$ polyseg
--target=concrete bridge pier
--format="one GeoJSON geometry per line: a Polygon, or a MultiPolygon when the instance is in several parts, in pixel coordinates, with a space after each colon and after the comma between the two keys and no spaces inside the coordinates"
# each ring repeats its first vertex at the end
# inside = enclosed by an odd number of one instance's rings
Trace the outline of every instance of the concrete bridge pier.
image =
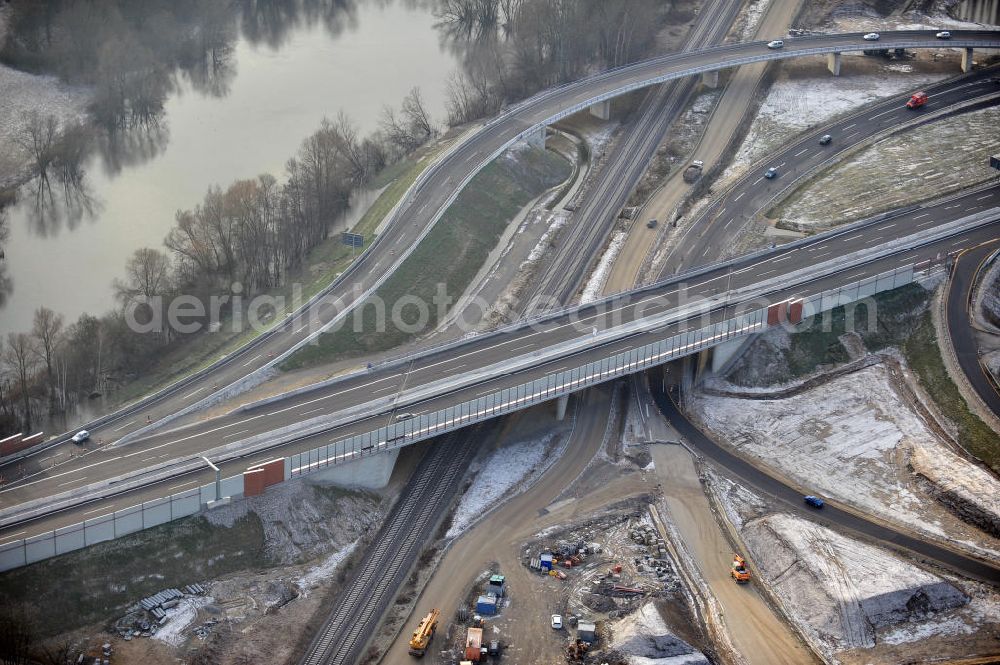
{"type": "Polygon", "coordinates": [[[589,108],[589,114],[606,121],[610,119],[611,111],[611,100],[606,100],[592,105],[589,108]]]}
{"type": "Polygon", "coordinates": [[[973,54],[974,48],[968,47],[963,49],[961,63],[961,69],[963,73],[967,73],[971,71],[973,64],[973,54]]]}
{"type": "Polygon", "coordinates": [[[531,147],[541,150],[545,150],[545,136],[548,132],[548,127],[543,127],[535,131],[528,135],[525,139],[531,147]]]}
{"type": "Polygon", "coordinates": [[[321,471],[309,475],[310,481],[322,485],[331,485],[348,488],[375,490],[385,488],[389,481],[399,454],[399,448],[384,453],[366,456],[352,462],[329,467],[321,471]]]}
{"type": "Polygon", "coordinates": [[[705,72],[702,75],[701,82],[703,86],[714,89],[719,87],[719,70],[715,70],[711,71],[705,72]]]}
{"type": "Polygon", "coordinates": [[[827,53],[827,66],[829,71],[835,76],[840,76],[841,70],[841,52],[827,53]]]}
{"type": "Polygon", "coordinates": [[[556,417],[557,421],[564,421],[566,413],[568,404],[569,394],[558,397],[556,403],[556,417]]]}
{"type": "Polygon", "coordinates": [[[713,375],[718,375],[729,367],[733,362],[756,336],[752,335],[730,340],[717,345],[711,349],[711,371],[713,375]]]}

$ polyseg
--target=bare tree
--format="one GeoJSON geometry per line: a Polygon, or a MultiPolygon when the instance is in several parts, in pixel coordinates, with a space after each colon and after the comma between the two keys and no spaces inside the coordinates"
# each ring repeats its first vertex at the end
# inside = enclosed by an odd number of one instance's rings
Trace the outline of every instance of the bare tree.
{"type": "Polygon", "coordinates": [[[63,317],[48,308],[41,307],[35,310],[33,324],[32,335],[35,340],[35,351],[45,364],[47,385],[49,389],[50,405],[54,402],[56,391],[56,375],[54,369],[55,354],[63,327],[63,317]]]}
{"type": "Polygon", "coordinates": [[[436,135],[436,130],[424,103],[419,87],[414,87],[403,100],[401,110],[411,129],[422,143],[436,135]]]}
{"type": "Polygon", "coordinates": [[[55,117],[51,115],[43,116],[35,110],[21,112],[21,124],[14,137],[15,142],[27,155],[31,163],[31,171],[45,187],[39,187],[39,194],[48,189],[48,171],[54,158],[54,152],[53,147],[56,141],[58,133],[58,127],[55,117]]]}
{"type": "Polygon", "coordinates": [[[35,355],[29,335],[22,333],[8,333],[7,345],[3,353],[3,358],[7,366],[14,374],[18,382],[24,410],[24,430],[30,434],[31,426],[30,395],[30,383],[35,367],[35,355]]]}

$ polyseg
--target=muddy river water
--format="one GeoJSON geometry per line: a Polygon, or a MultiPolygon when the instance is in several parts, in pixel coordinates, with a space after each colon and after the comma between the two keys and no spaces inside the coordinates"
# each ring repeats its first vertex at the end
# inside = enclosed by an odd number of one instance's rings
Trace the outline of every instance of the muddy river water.
{"type": "Polygon", "coordinates": [[[444,120],[447,78],[459,66],[455,55],[441,42],[432,3],[415,0],[359,0],[344,3],[341,15],[312,24],[307,18],[283,32],[277,44],[236,37],[231,59],[233,73],[220,94],[211,94],[181,79],[167,100],[161,130],[146,137],[145,155],[113,171],[99,155],[89,159],[85,177],[95,210],[74,223],[39,224],[30,193],[11,211],[10,237],[6,245],[6,271],[14,283],[6,305],[0,312],[0,337],[11,331],[29,331],[34,310],[42,304],[64,315],[68,325],[84,312],[99,315],[114,307],[111,281],[122,276],[127,258],[140,246],[160,248],[178,209],[190,209],[200,202],[208,187],[269,172],[281,178],[286,161],[323,120],[344,110],[364,134],[376,128],[383,105],[398,105],[411,88],[418,85],[436,120],[444,120]]]}

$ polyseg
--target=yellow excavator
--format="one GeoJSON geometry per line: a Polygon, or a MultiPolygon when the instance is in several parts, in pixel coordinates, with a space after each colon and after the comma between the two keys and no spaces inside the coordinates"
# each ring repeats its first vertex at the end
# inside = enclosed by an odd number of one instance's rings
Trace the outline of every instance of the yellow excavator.
{"type": "Polygon", "coordinates": [[[409,643],[409,654],[413,656],[419,657],[423,656],[433,636],[439,621],[440,611],[437,609],[432,609],[421,621],[417,629],[413,633],[409,643]]]}
{"type": "Polygon", "coordinates": [[[738,554],[734,554],[731,571],[731,575],[736,583],[740,584],[749,582],[750,578],[750,573],[746,565],[745,559],[738,554]]]}

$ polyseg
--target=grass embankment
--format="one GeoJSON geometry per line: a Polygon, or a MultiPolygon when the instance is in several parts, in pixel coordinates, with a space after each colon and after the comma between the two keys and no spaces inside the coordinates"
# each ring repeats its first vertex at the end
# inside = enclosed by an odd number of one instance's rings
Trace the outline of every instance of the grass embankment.
{"type": "MultiPolygon", "coordinates": [[[[891,347],[899,348],[921,384],[943,415],[955,424],[958,430],[958,444],[1000,473],[1000,442],[995,432],[970,409],[945,367],[929,310],[930,294],[917,284],[882,293],[874,297],[876,326],[867,329],[867,308],[861,303],[854,309],[856,329],[868,350],[876,351],[891,347]]],[[[837,338],[845,333],[846,309],[839,307],[830,312],[829,325],[824,325],[823,318],[818,317],[807,327],[790,335],[788,346],[782,350],[787,366],[789,380],[812,373],[820,365],[837,365],[849,361],[849,354],[837,338]]]]}
{"type": "Polygon", "coordinates": [[[944,415],[954,423],[958,430],[958,441],[961,446],[987,464],[995,471],[1000,473],[1000,441],[993,430],[969,409],[968,405],[948,373],[943,360],[931,316],[929,312],[924,315],[903,347],[903,351],[910,366],[918,376],[921,384],[944,415]]]}
{"type": "Polygon", "coordinates": [[[0,577],[0,606],[7,608],[23,608],[40,637],[50,637],[81,626],[110,621],[124,614],[127,607],[145,597],[167,588],[178,587],[242,570],[257,569],[273,565],[264,555],[264,532],[260,519],[252,512],[229,528],[212,526],[204,517],[190,517],[3,573],[0,577]]]}
{"type": "MultiPolygon", "coordinates": [[[[247,329],[233,332],[231,316],[221,317],[219,331],[212,333],[204,333],[171,350],[152,368],[123,386],[115,395],[116,402],[122,404],[144,396],[200,370],[251,341],[265,330],[247,329]]],[[[283,286],[265,293],[285,303],[266,323],[267,330],[289,313],[327,286],[354,261],[351,249],[342,244],[339,234],[326,240],[311,251],[301,267],[288,273],[283,286]],[[293,284],[300,287],[299,301],[294,300],[293,284]]],[[[375,230],[420,174],[446,146],[442,145],[400,161],[382,171],[369,186],[374,189],[386,187],[351,231],[365,235],[367,244],[374,239],[375,230]]]]}
{"type": "Polygon", "coordinates": [[[306,347],[283,363],[282,369],[290,370],[393,349],[436,327],[440,313],[434,299],[440,283],[454,304],[470,284],[509,223],[523,206],[540,194],[568,177],[571,166],[561,158],[547,151],[526,150],[516,153],[516,158],[502,158],[495,161],[475,177],[416,249],[377,291],[373,300],[384,303],[385,325],[379,325],[379,312],[375,304],[369,302],[360,307],[360,315],[345,317],[342,327],[320,336],[315,343],[306,347]],[[427,321],[420,322],[422,312],[414,305],[400,306],[400,317],[405,326],[392,325],[392,309],[404,296],[411,302],[421,302],[427,305],[427,321]]]}

